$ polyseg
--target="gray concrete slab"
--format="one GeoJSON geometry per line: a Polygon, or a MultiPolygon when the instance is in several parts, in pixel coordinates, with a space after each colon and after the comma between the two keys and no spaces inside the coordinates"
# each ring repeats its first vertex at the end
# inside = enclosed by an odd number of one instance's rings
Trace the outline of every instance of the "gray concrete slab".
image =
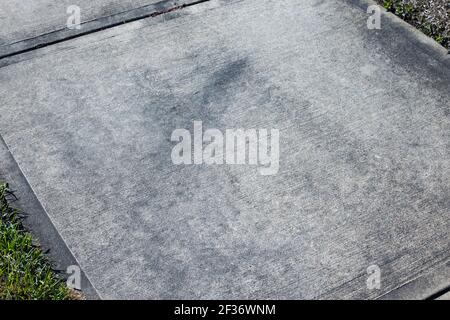
{"type": "Polygon", "coordinates": [[[0,61],[0,132],[53,223],[102,298],[375,298],[383,296],[445,264],[449,260],[450,158],[450,134],[449,103],[450,65],[445,51],[395,17],[383,14],[382,30],[367,30],[366,4],[355,1],[246,0],[242,1],[212,1],[152,19],[145,19],[0,61]],[[280,130],[280,169],[277,175],[262,176],[256,167],[241,165],[174,165],[171,160],[173,130],[181,128],[192,130],[192,121],[201,120],[205,129],[263,128],[280,130]],[[377,264],[381,272],[381,289],[367,288],[367,267],[377,264]]]}
{"type": "MultiPolygon", "coordinates": [[[[57,0],[10,0],[0,2],[0,58],[6,56],[25,51],[51,43],[55,43],[62,40],[91,32],[145,16],[172,9],[180,6],[197,2],[196,0],[98,0],[94,1],[86,0],[57,0]],[[80,28],[68,28],[68,20],[76,12],[68,8],[75,5],[80,9],[80,28]]],[[[76,20],[70,20],[71,23],[76,20]]]]}

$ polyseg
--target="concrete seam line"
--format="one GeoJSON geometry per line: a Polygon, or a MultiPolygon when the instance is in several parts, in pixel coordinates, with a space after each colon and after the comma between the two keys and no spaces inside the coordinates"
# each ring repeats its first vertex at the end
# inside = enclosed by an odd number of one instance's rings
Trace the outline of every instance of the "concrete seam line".
{"type": "Polygon", "coordinates": [[[22,40],[6,45],[3,50],[0,46],[0,60],[18,55],[63,42],[108,29],[128,23],[148,18],[152,18],[188,7],[211,1],[209,0],[200,0],[190,3],[186,3],[174,6],[167,6],[166,8],[158,10],[156,6],[167,3],[170,1],[164,0],[156,4],[149,5],[108,16],[88,21],[83,22],[83,25],[88,25],[88,30],[78,33],[70,34],[71,30],[63,29],[56,30],[28,39],[22,40]],[[37,42],[34,43],[27,47],[28,42],[37,42]],[[101,23],[106,20],[106,24],[101,26],[101,23]],[[127,14],[132,16],[128,17],[127,18],[127,14]],[[15,46],[20,48],[14,49],[15,46]],[[109,20],[114,20],[110,22],[109,20]],[[21,48],[23,46],[26,48],[21,48]]]}

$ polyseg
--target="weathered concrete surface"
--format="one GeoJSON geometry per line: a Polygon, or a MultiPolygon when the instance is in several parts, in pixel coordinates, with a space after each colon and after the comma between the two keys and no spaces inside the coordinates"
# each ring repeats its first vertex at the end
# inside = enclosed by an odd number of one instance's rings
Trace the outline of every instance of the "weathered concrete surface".
{"type": "Polygon", "coordinates": [[[0,132],[57,229],[103,298],[377,298],[449,261],[450,156],[450,64],[442,50],[392,16],[383,16],[382,31],[367,30],[365,5],[343,1],[249,0],[241,1],[213,1],[154,19],[143,20],[0,61],[0,132]],[[174,166],[171,161],[171,132],[178,127],[192,130],[192,120],[202,120],[205,128],[276,128],[280,130],[280,172],[275,176],[261,176],[254,166],[174,166]],[[365,269],[374,263],[381,267],[381,290],[367,290],[365,269]]]}
{"type": "Polygon", "coordinates": [[[150,14],[167,10],[182,5],[196,2],[196,0],[79,0],[9,0],[0,2],[0,57],[54,42],[81,34],[90,32],[150,14]],[[77,5],[80,9],[80,29],[67,29],[67,22],[71,14],[67,12],[68,6],[77,5]]]}

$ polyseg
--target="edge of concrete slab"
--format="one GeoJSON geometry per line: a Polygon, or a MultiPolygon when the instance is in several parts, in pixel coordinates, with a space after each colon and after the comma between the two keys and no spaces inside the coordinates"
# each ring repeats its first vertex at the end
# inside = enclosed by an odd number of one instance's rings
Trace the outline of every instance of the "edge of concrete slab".
{"type": "MultiPolygon", "coordinates": [[[[412,299],[433,299],[445,294],[450,291],[450,255],[443,262],[427,272],[416,277],[403,285],[380,296],[376,299],[387,300],[412,299]]],[[[424,51],[432,57],[441,62],[450,69],[450,52],[431,38],[426,35],[416,28],[392,13],[382,8],[382,17],[386,19],[392,24],[406,37],[407,37],[417,45],[417,48],[424,51]]],[[[372,5],[381,6],[373,0],[346,0],[365,10],[372,5]]]]}
{"type": "Polygon", "coordinates": [[[151,4],[131,10],[118,13],[110,16],[100,17],[94,20],[83,22],[80,29],[75,29],[63,28],[34,37],[9,44],[0,47],[0,59],[27,52],[64,41],[79,37],[123,24],[146,18],[152,17],[179,9],[184,7],[198,4],[210,0],[180,0],[176,1],[170,0],[163,0],[155,4],[151,4]]]}
{"type": "Polygon", "coordinates": [[[419,276],[399,287],[377,298],[380,300],[424,300],[435,299],[445,294],[450,291],[450,256],[447,261],[426,273],[419,276]]]}
{"type": "MultiPolygon", "coordinates": [[[[0,179],[8,183],[18,199],[14,204],[24,215],[23,226],[30,231],[39,244],[45,254],[52,263],[55,269],[62,278],[67,279],[66,271],[68,266],[76,265],[81,266],[79,264],[52,222],[47,213],[36,196],[19,166],[13,157],[2,137],[0,135],[0,157],[2,160],[0,163],[0,179]]],[[[81,268],[81,289],[86,298],[90,300],[96,300],[101,297],[81,268]]]]}
{"type": "MultiPolygon", "coordinates": [[[[382,14],[382,18],[385,18],[391,23],[398,27],[398,31],[403,32],[403,35],[407,37],[412,40],[416,40],[416,43],[420,48],[446,64],[450,69],[450,51],[438,43],[433,39],[429,37],[415,27],[394,14],[394,13],[388,11],[373,0],[343,0],[358,7],[365,11],[367,10],[369,6],[377,6],[381,8],[382,14]]],[[[368,13],[368,17],[373,14],[368,13]]]]}
{"type": "MultiPolygon", "coordinates": [[[[411,300],[434,299],[450,291],[450,256],[449,256],[429,270],[413,278],[401,286],[379,296],[375,299],[386,300],[411,300]]],[[[385,19],[398,32],[408,39],[410,43],[415,43],[411,50],[421,50],[431,57],[440,62],[450,71],[450,55],[448,50],[413,26],[408,23],[399,17],[383,8],[373,0],[344,0],[349,3],[356,6],[365,11],[371,6],[379,6],[382,10],[382,19],[385,19]]]]}

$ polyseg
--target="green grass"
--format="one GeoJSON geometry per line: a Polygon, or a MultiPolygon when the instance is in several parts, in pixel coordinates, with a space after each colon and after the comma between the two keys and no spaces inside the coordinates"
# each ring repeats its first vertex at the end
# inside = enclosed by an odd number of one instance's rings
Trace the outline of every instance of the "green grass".
{"type": "Polygon", "coordinates": [[[1,211],[0,220],[0,299],[17,300],[65,300],[70,299],[71,293],[63,281],[54,272],[51,265],[44,255],[41,249],[34,244],[31,235],[25,231],[22,225],[19,212],[11,207],[10,202],[15,198],[10,191],[7,184],[0,182],[0,207],[1,211]]]}
{"type": "Polygon", "coordinates": [[[424,33],[445,47],[450,49],[450,6],[448,0],[436,0],[432,1],[426,0],[378,0],[388,11],[392,12],[403,19],[416,27],[424,33]]]}

